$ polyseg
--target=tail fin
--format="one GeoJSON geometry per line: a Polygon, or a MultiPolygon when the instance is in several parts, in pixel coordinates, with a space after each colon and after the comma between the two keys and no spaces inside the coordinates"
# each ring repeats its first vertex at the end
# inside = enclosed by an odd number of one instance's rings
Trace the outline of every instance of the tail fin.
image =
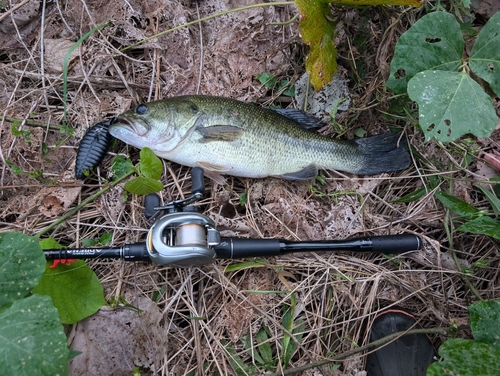
{"type": "Polygon", "coordinates": [[[401,137],[401,133],[395,133],[387,132],[382,134],[355,140],[366,160],[361,169],[355,173],[362,175],[372,175],[387,172],[398,171],[406,168],[410,165],[411,159],[406,147],[407,147],[405,139],[401,137]]]}

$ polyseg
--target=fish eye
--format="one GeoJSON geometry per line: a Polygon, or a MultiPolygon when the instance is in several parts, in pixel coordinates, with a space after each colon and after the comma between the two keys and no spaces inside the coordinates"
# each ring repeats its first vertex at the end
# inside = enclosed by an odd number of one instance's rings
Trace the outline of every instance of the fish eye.
{"type": "Polygon", "coordinates": [[[140,115],[141,115],[145,114],[148,110],[148,108],[145,104],[141,104],[136,108],[135,112],[140,115]]]}

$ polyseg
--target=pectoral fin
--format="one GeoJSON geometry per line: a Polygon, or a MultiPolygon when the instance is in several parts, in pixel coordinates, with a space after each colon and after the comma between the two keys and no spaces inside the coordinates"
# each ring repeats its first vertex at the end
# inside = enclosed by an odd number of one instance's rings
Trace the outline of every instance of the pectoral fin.
{"type": "Polygon", "coordinates": [[[201,126],[196,128],[196,131],[204,137],[200,141],[201,143],[205,143],[213,141],[225,141],[229,142],[238,140],[243,134],[243,130],[235,126],[227,125],[216,125],[212,126],[206,127],[201,126]]]}
{"type": "Polygon", "coordinates": [[[318,169],[316,165],[315,164],[311,164],[298,171],[290,173],[283,174],[278,177],[280,177],[285,179],[294,180],[308,180],[314,178],[318,175],[318,169]]]}

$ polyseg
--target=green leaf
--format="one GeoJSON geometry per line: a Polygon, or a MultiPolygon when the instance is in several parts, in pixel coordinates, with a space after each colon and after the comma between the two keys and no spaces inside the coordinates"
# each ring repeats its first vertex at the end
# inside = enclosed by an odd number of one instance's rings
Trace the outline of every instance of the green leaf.
{"type": "Polygon", "coordinates": [[[113,161],[111,168],[113,172],[115,179],[118,179],[134,171],[134,167],[130,159],[123,156],[117,156],[113,161]]]}
{"type": "Polygon", "coordinates": [[[102,234],[99,240],[99,243],[102,245],[106,245],[110,243],[112,241],[113,235],[112,233],[106,233],[102,234]]]}
{"type": "Polygon", "coordinates": [[[21,175],[23,172],[22,168],[19,167],[19,166],[12,162],[8,160],[6,160],[6,164],[11,168],[13,173],[17,175],[21,175]]]}
{"type": "Polygon", "coordinates": [[[356,128],[354,131],[355,136],[359,137],[361,138],[366,136],[367,135],[367,131],[363,128],[356,128]]]}
{"type": "Polygon", "coordinates": [[[274,88],[274,87],[276,83],[276,78],[273,74],[269,73],[262,73],[258,75],[257,78],[261,84],[270,89],[274,88]]]}
{"type": "Polygon", "coordinates": [[[258,349],[263,361],[263,363],[269,366],[274,366],[274,359],[272,350],[270,342],[268,340],[268,335],[266,331],[265,327],[262,327],[260,331],[256,334],[255,339],[258,344],[258,349]]]}
{"type": "Polygon", "coordinates": [[[358,7],[361,6],[387,5],[402,6],[408,6],[421,7],[422,3],[418,0],[318,0],[321,1],[328,2],[337,5],[358,7]]]}
{"type": "Polygon", "coordinates": [[[395,203],[406,203],[413,202],[418,200],[426,195],[428,191],[425,187],[422,187],[413,192],[411,192],[403,196],[397,200],[393,201],[395,203]]]}
{"type": "Polygon", "coordinates": [[[478,209],[464,201],[456,197],[446,193],[442,191],[436,191],[434,195],[444,206],[459,215],[466,218],[474,218],[480,215],[480,211],[478,209]]]}
{"type": "Polygon", "coordinates": [[[245,190],[239,197],[239,203],[242,207],[243,206],[247,203],[248,199],[248,190],[245,190]]]}
{"type": "Polygon", "coordinates": [[[354,6],[371,5],[409,5],[418,7],[422,5],[419,0],[314,0],[295,0],[295,5],[298,9],[300,14],[299,30],[302,36],[303,42],[311,47],[306,62],[306,70],[309,75],[310,81],[315,90],[319,90],[326,84],[331,82],[333,77],[337,70],[336,56],[337,52],[334,42],[335,35],[335,24],[331,22],[332,16],[329,4],[354,6]]]}
{"type": "Polygon", "coordinates": [[[479,187],[490,203],[492,207],[495,214],[496,215],[500,215],[500,200],[495,193],[482,186],[477,186],[479,187]]]}
{"type": "Polygon", "coordinates": [[[146,177],[151,179],[158,180],[161,178],[163,170],[163,165],[160,159],[155,155],[151,149],[146,147],[140,150],[140,173],[146,177]]]}
{"type": "Polygon", "coordinates": [[[337,51],[334,44],[335,32],[335,24],[328,19],[332,17],[330,8],[328,3],[323,1],[295,0],[295,4],[298,9],[301,16],[299,27],[303,42],[311,47],[306,62],[306,70],[309,75],[311,83],[316,91],[320,90],[325,84],[330,83],[337,70],[337,64],[336,59],[337,51]]]}
{"type": "Polygon", "coordinates": [[[54,307],[49,297],[35,295],[24,299],[14,302],[11,307],[0,313],[0,346],[2,350],[0,356],[0,372],[4,375],[28,375],[32,376],[53,375],[68,375],[67,367],[69,350],[67,345],[63,327],[60,322],[58,312],[54,307]]]}
{"type": "Polygon", "coordinates": [[[491,100],[478,83],[464,73],[439,71],[425,71],[416,74],[408,83],[408,96],[419,104],[419,122],[427,142],[432,137],[439,141],[445,142],[452,141],[466,134],[473,134],[478,137],[489,137],[499,120],[491,100]]]}
{"type": "Polygon", "coordinates": [[[409,29],[402,35],[396,45],[394,56],[390,65],[390,75],[386,85],[391,90],[399,94],[406,92],[408,83],[417,73],[429,70],[455,71],[460,67],[464,47],[464,43],[460,27],[454,16],[444,12],[433,12],[421,18],[409,29]]]}
{"type": "MultiPolygon", "coordinates": [[[[304,324],[300,320],[294,330],[294,323],[296,307],[296,298],[294,294],[291,294],[291,299],[290,306],[286,308],[283,316],[282,323],[283,327],[293,334],[304,331],[304,324]]],[[[298,347],[295,341],[291,337],[288,333],[284,333],[282,343],[282,363],[284,368],[288,367],[288,365],[293,355],[298,347]]],[[[295,339],[300,342],[301,337],[302,339],[302,334],[295,336],[294,334],[295,339]]]]}
{"type": "Polygon", "coordinates": [[[481,342],[500,348],[500,300],[491,300],[489,301],[484,301],[472,304],[468,308],[470,316],[470,321],[471,327],[475,340],[481,342]]]}
{"type": "Polygon", "coordinates": [[[90,238],[83,238],[81,241],[82,244],[86,247],[93,247],[97,245],[98,243],[99,242],[95,240],[90,238]]]}
{"type": "Polygon", "coordinates": [[[81,241],[84,246],[88,247],[92,247],[99,246],[97,245],[103,246],[111,242],[113,235],[110,233],[103,233],[98,240],[89,238],[83,238],[81,241]]]}
{"type": "Polygon", "coordinates": [[[45,257],[38,243],[38,239],[21,233],[11,232],[0,233],[0,309],[28,295],[34,286],[36,286],[42,277],[46,262],[45,257]]]}
{"type": "Polygon", "coordinates": [[[497,96],[500,97],[500,12],[497,12],[484,26],[479,33],[471,52],[469,64],[471,69],[475,74],[483,79],[490,84],[490,86],[497,96]]]}
{"type": "Polygon", "coordinates": [[[139,195],[146,195],[152,193],[161,191],[164,187],[162,183],[155,179],[149,178],[144,176],[140,176],[125,183],[124,188],[128,192],[139,195]]]}
{"type": "Polygon", "coordinates": [[[246,261],[234,264],[228,265],[225,269],[224,271],[227,272],[239,271],[242,270],[257,267],[262,267],[268,265],[268,264],[267,260],[263,259],[260,260],[246,261]]]}
{"type": "Polygon", "coordinates": [[[465,223],[456,229],[458,231],[465,232],[469,232],[474,234],[487,235],[496,239],[500,239],[500,221],[487,216],[481,216],[465,223]]]}
{"type": "Polygon", "coordinates": [[[39,241],[39,246],[40,246],[42,250],[55,249],[59,249],[63,248],[55,239],[51,238],[47,238],[39,241]]]}
{"type": "Polygon", "coordinates": [[[40,283],[33,289],[33,293],[50,296],[59,312],[61,320],[64,324],[73,324],[93,314],[103,306],[107,304],[104,298],[103,288],[96,275],[81,259],[71,264],[60,264],[54,269],[49,269],[50,263],[47,263],[47,267],[40,283]]]}
{"type": "Polygon", "coordinates": [[[247,375],[257,373],[258,371],[257,367],[251,364],[245,364],[234,348],[230,346],[226,340],[220,340],[226,352],[227,357],[231,365],[236,372],[238,376],[242,375],[247,375]]]}
{"type": "Polygon", "coordinates": [[[491,375],[498,375],[498,361],[500,358],[500,348],[483,343],[471,340],[457,339],[448,339],[439,347],[439,354],[444,360],[437,362],[430,365],[427,371],[427,376],[457,375],[464,376],[491,375]]]}

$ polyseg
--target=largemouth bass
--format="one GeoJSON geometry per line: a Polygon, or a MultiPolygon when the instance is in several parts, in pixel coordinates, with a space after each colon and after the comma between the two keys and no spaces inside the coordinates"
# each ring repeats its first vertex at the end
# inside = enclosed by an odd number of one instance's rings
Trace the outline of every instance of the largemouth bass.
{"type": "Polygon", "coordinates": [[[299,122],[272,110],[228,98],[194,95],[177,97],[143,104],[119,116],[109,127],[110,135],[138,148],[148,147],[159,157],[184,165],[203,167],[208,175],[227,174],[236,176],[256,178],[271,176],[294,180],[305,180],[317,177],[318,169],[339,170],[361,175],[370,175],[400,170],[410,166],[410,157],[406,149],[399,145],[400,134],[389,133],[352,140],[335,140],[304,129],[299,122]]]}

